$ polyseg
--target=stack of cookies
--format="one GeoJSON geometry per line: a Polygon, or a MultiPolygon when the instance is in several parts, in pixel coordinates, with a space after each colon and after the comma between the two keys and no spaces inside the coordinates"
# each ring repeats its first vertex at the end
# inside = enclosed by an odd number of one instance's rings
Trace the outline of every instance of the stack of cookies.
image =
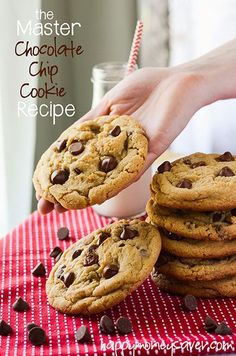
{"type": "Polygon", "coordinates": [[[236,296],[236,158],[229,151],[221,155],[196,153],[171,163],[167,161],[160,165],[151,183],[151,198],[147,205],[148,220],[160,228],[162,241],[162,250],[152,275],[153,279],[157,286],[166,291],[179,294],[190,294],[200,297],[236,296]]]}

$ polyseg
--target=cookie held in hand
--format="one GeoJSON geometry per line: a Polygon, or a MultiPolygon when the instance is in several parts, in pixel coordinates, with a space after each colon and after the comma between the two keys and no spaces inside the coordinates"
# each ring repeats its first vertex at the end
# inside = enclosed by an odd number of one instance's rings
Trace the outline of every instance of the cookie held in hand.
{"type": "Polygon", "coordinates": [[[63,313],[72,314],[91,314],[101,312],[121,302],[129,294],[139,286],[149,275],[159,255],[161,246],[161,240],[158,230],[153,226],[143,221],[135,220],[131,221],[121,220],[117,222],[95,231],[80,240],[68,248],[62,255],[60,259],[53,268],[49,276],[46,286],[46,290],[49,302],[52,306],[63,313]]]}
{"type": "Polygon", "coordinates": [[[33,181],[37,195],[53,203],[60,203],[65,209],[79,209],[96,204],[100,204],[115,195],[135,179],[142,169],[145,161],[148,149],[148,141],[143,130],[137,121],[128,116],[103,116],[96,119],[83,122],[69,128],[59,137],[58,141],[51,145],[48,150],[44,153],[38,163],[33,177],[33,181]]]}

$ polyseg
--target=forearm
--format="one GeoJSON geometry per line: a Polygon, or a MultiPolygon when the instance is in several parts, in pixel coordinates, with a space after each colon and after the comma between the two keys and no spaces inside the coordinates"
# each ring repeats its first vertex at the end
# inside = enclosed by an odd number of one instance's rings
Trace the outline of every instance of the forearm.
{"type": "Polygon", "coordinates": [[[226,44],[211,51],[206,54],[205,55],[187,63],[174,67],[175,70],[179,70],[183,71],[192,72],[201,76],[205,83],[208,94],[206,97],[206,101],[205,105],[209,104],[215,101],[220,100],[232,98],[236,98],[236,38],[226,44]]]}

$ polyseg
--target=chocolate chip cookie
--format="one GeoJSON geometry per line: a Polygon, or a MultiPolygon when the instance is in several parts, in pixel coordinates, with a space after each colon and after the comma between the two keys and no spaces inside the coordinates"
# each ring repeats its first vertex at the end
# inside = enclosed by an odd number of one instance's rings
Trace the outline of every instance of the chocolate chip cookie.
{"type": "Polygon", "coordinates": [[[203,281],[215,280],[224,278],[232,276],[236,276],[236,255],[226,257],[219,259],[208,259],[186,258],[175,256],[166,252],[162,251],[157,261],[155,266],[155,270],[159,273],[181,280],[186,281],[205,280],[203,281]]]}
{"type": "Polygon", "coordinates": [[[77,209],[101,203],[115,195],[124,188],[136,177],[143,167],[146,158],[148,147],[148,141],[143,130],[137,121],[128,116],[104,116],[75,125],[69,128],[59,137],[58,141],[52,144],[49,148],[42,156],[38,164],[34,173],[33,180],[36,191],[38,195],[51,202],[55,203],[59,202],[64,208],[71,209],[77,209]]]}
{"type": "Polygon", "coordinates": [[[175,234],[166,230],[159,229],[161,237],[162,243],[162,250],[179,257],[201,259],[210,259],[219,258],[236,255],[236,239],[232,240],[218,241],[206,241],[187,238],[175,234]]]}
{"type": "Polygon", "coordinates": [[[149,275],[155,263],[160,252],[161,244],[160,236],[158,230],[153,226],[143,221],[135,220],[132,221],[122,220],[93,232],[68,248],[62,255],[60,259],[53,268],[46,283],[46,290],[48,297],[49,303],[59,311],[70,314],[91,314],[100,312],[109,308],[120,302],[130,293],[140,285],[149,275]]]}
{"type": "Polygon", "coordinates": [[[217,154],[212,154],[196,153],[178,160],[172,163],[168,162],[164,162],[158,169],[152,180],[151,189],[153,200],[164,206],[172,208],[200,211],[222,211],[234,209],[236,206],[236,164],[235,157],[228,151],[221,155],[217,154]]]}
{"type": "Polygon", "coordinates": [[[227,278],[218,280],[204,281],[193,281],[195,282],[188,281],[184,282],[155,272],[152,274],[152,278],[155,284],[161,289],[170,293],[182,295],[186,295],[188,294],[203,298],[228,297],[236,297],[236,277],[227,278]]]}
{"type": "Polygon", "coordinates": [[[146,211],[151,221],[155,224],[175,234],[193,239],[208,240],[215,240],[217,241],[235,239],[236,237],[236,209],[225,211],[203,212],[196,211],[167,208],[159,205],[151,199],[147,202],[146,211]]]}

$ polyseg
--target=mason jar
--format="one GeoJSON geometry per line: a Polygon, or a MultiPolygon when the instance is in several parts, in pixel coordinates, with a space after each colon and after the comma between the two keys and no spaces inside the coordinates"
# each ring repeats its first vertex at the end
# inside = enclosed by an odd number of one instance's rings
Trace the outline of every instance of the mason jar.
{"type": "MultiPolygon", "coordinates": [[[[145,207],[147,202],[150,197],[150,192],[149,187],[151,180],[151,167],[142,176],[139,180],[123,190],[120,193],[106,201],[100,205],[95,205],[94,210],[99,214],[104,216],[122,218],[134,217],[141,215],[145,212],[145,207]]],[[[93,94],[92,107],[95,107],[106,93],[122,80],[126,74],[127,62],[105,62],[94,66],[92,70],[92,76],[91,80],[93,84],[93,94]]]]}

